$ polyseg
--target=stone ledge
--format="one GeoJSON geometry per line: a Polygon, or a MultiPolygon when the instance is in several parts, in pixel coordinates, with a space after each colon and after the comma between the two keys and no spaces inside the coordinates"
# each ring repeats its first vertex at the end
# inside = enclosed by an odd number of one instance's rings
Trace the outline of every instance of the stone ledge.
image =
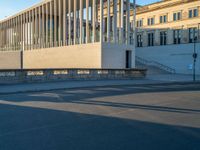
{"type": "Polygon", "coordinates": [[[116,79],[129,79],[144,78],[146,75],[146,70],[144,69],[65,69],[61,68],[63,69],[22,69],[24,70],[16,69],[10,69],[0,70],[0,84],[25,83],[24,82],[32,83],[30,82],[43,82],[56,81],[77,80],[95,80],[116,79]]]}

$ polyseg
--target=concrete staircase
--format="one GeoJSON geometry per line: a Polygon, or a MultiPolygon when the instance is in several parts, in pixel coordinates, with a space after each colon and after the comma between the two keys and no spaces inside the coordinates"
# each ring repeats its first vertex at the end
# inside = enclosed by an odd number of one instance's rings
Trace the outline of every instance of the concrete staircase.
{"type": "Polygon", "coordinates": [[[157,74],[175,74],[175,69],[171,68],[172,67],[167,66],[155,61],[150,61],[137,56],[136,57],[136,68],[140,68],[149,70],[147,72],[148,75],[157,74]]]}

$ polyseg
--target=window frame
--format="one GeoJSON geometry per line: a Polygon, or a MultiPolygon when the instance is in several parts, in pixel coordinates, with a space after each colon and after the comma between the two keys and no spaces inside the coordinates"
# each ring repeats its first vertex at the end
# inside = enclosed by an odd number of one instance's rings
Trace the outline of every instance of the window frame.
{"type": "Polygon", "coordinates": [[[173,43],[176,44],[181,44],[181,29],[177,29],[173,30],[173,43]]]}
{"type": "Polygon", "coordinates": [[[137,36],[137,47],[143,47],[143,44],[142,33],[138,33],[137,36]]]}
{"type": "Polygon", "coordinates": [[[189,19],[194,18],[195,18],[199,16],[199,8],[190,8],[188,11],[188,18],[191,18],[189,19]],[[195,14],[195,12],[196,12],[196,13],[195,14]]]}
{"type": "Polygon", "coordinates": [[[196,27],[192,27],[188,29],[189,33],[189,43],[194,43],[194,39],[196,39],[197,41],[198,37],[198,28],[196,27]],[[191,37],[191,35],[192,35],[192,36],[191,37]]]}
{"type": "Polygon", "coordinates": [[[167,31],[161,31],[160,34],[160,45],[167,45],[167,31]]]}
{"type": "Polygon", "coordinates": [[[148,45],[149,47],[154,46],[155,33],[153,32],[151,32],[147,34],[148,41],[148,45]]]}
{"type": "Polygon", "coordinates": [[[148,17],[147,20],[148,27],[149,26],[155,25],[155,17],[148,17]]]}

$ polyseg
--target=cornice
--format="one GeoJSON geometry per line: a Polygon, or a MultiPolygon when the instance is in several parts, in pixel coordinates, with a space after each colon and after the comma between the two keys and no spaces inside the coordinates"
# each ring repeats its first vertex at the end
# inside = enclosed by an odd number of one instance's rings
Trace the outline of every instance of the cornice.
{"type": "Polygon", "coordinates": [[[196,2],[200,0],[183,0],[175,1],[175,2],[172,0],[171,3],[164,4],[169,1],[163,1],[147,5],[140,7],[137,8],[137,15],[140,14],[147,13],[153,11],[155,11],[161,9],[175,6],[184,4],[189,3],[196,2]],[[155,5],[157,4],[159,5],[154,7],[151,5],[155,5]],[[150,8],[151,7],[153,8],[150,8]]]}

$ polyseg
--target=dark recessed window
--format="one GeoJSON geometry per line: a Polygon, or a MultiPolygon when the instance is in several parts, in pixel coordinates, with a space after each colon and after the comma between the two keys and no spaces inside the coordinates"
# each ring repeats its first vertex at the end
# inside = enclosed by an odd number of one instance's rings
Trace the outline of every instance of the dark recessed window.
{"type": "Polygon", "coordinates": [[[137,20],[137,27],[142,27],[143,25],[143,20],[141,19],[139,20],[137,20]]]}
{"type": "Polygon", "coordinates": [[[160,31],[160,45],[166,45],[167,43],[167,32],[166,31],[162,31],[161,33],[160,31]]]}
{"type": "Polygon", "coordinates": [[[137,37],[137,47],[142,47],[143,46],[142,35],[143,34],[138,34],[137,37]]]}
{"type": "Polygon", "coordinates": [[[167,15],[164,15],[160,16],[160,23],[166,23],[167,21],[167,15]]]}
{"type": "Polygon", "coordinates": [[[147,23],[148,21],[148,25],[154,25],[155,23],[154,18],[148,18],[147,23]]]}
{"type": "Polygon", "coordinates": [[[154,33],[148,33],[148,46],[154,46],[154,33]]]}
{"type": "Polygon", "coordinates": [[[181,42],[181,30],[179,29],[173,31],[173,36],[174,44],[180,44],[181,42]]]}
{"type": "Polygon", "coordinates": [[[192,43],[196,40],[197,40],[198,36],[198,29],[196,28],[189,28],[189,42],[192,43]]]}
{"type": "Polygon", "coordinates": [[[198,16],[198,9],[196,8],[194,9],[190,9],[189,12],[189,18],[199,17],[198,16]]]}
{"type": "Polygon", "coordinates": [[[176,21],[181,20],[181,12],[176,12],[178,13],[173,13],[173,21],[176,21]]]}

